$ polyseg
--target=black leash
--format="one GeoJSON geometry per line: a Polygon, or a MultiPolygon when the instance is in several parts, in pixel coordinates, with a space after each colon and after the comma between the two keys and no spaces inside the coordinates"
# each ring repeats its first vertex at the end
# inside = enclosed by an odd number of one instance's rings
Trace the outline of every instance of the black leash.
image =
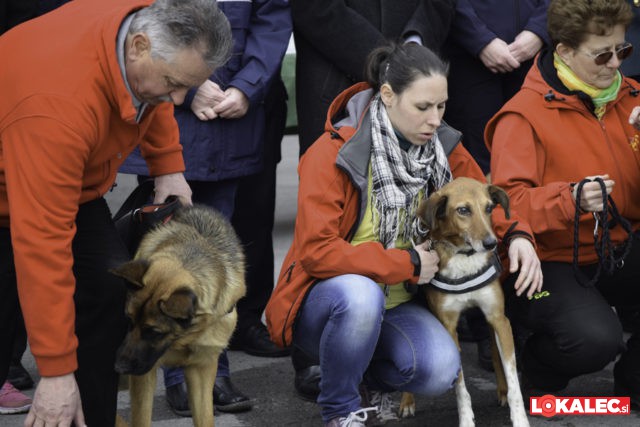
{"type": "Polygon", "coordinates": [[[631,249],[633,233],[631,225],[629,221],[620,215],[618,210],[612,198],[606,192],[606,187],[602,178],[596,178],[592,181],[598,182],[601,189],[603,204],[603,209],[600,213],[593,212],[593,216],[595,220],[594,235],[594,245],[599,261],[595,275],[588,281],[584,281],[584,274],[580,269],[578,263],[580,205],[581,195],[584,184],[592,180],[584,179],[576,185],[576,208],[574,220],[574,232],[573,265],[574,274],[579,283],[586,287],[593,286],[599,279],[603,269],[609,275],[613,274],[615,268],[622,268],[624,265],[624,261],[631,249]],[[614,227],[618,222],[628,234],[622,253],[619,257],[616,257],[616,251],[611,242],[609,229],[614,227]],[[600,227],[602,230],[601,235],[597,232],[600,227]],[[611,214],[611,221],[609,221],[609,210],[611,214]]]}

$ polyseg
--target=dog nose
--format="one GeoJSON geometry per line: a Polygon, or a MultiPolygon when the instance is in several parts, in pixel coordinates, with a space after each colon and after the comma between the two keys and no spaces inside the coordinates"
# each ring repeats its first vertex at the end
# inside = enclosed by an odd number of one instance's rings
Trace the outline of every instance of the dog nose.
{"type": "Polygon", "coordinates": [[[483,247],[487,250],[493,250],[497,245],[497,241],[495,237],[488,237],[483,240],[483,247]]]}

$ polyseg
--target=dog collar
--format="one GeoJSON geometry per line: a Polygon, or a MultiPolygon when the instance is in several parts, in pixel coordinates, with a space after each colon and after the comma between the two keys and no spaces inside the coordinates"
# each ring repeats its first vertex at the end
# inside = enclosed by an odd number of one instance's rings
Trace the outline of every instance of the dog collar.
{"type": "Polygon", "coordinates": [[[463,293],[478,289],[494,281],[500,275],[502,268],[497,256],[491,256],[491,262],[485,267],[473,275],[467,276],[457,279],[449,279],[439,274],[435,275],[429,284],[443,291],[449,293],[463,293]]]}

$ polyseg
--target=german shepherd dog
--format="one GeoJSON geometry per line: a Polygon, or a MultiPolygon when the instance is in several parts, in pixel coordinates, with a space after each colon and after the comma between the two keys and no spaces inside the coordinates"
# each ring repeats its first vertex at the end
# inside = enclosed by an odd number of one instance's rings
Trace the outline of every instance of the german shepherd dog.
{"type": "Polygon", "coordinates": [[[129,284],[126,311],[131,323],[130,329],[117,353],[115,369],[122,374],[130,374],[130,389],[132,413],[131,422],[134,427],[151,426],[153,397],[156,383],[156,369],[159,365],[184,367],[190,407],[193,415],[193,422],[196,427],[210,427],[214,425],[213,404],[213,390],[219,355],[227,345],[236,325],[237,318],[236,303],[245,294],[244,257],[240,243],[231,225],[220,213],[206,206],[180,207],[171,220],[145,234],[133,259],[111,271],[115,274],[126,279],[129,284]]]}
{"type": "MultiPolygon", "coordinates": [[[[440,259],[438,272],[430,284],[424,287],[429,308],[447,329],[460,349],[456,329],[460,315],[466,308],[479,306],[494,331],[492,337],[492,360],[497,379],[497,392],[499,403],[503,406],[508,402],[513,426],[529,426],[517,375],[513,336],[509,321],[504,313],[504,296],[499,280],[500,268],[495,249],[498,243],[492,229],[491,212],[496,205],[502,205],[506,218],[510,217],[508,195],[498,186],[484,184],[470,178],[457,178],[429,197],[419,208],[418,214],[440,259]]],[[[455,386],[460,426],[475,426],[470,396],[466,388],[462,371],[455,386]]],[[[400,406],[400,416],[407,416],[415,413],[415,403],[412,393],[403,393],[400,406]]]]}

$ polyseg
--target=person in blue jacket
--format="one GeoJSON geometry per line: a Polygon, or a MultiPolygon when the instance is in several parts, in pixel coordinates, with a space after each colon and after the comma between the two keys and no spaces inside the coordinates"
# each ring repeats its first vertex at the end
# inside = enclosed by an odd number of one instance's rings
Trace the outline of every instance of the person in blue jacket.
{"type": "Polygon", "coordinates": [[[451,30],[442,52],[450,62],[449,97],[445,119],[451,126],[463,132],[463,143],[486,174],[489,170],[489,153],[484,143],[484,129],[487,122],[520,88],[526,74],[533,62],[533,58],[548,40],[546,28],[546,11],[550,0],[516,0],[507,2],[500,0],[458,0],[451,30]]]}
{"type": "MultiPolygon", "coordinates": [[[[264,100],[270,86],[278,74],[292,31],[289,0],[256,0],[252,1],[232,0],[217,3],[230,21],[234,42],[231,58],[225,66],[220,68],[200,87],[189,92],[183,104],[175,108],[175,117],[178,123],[186,168],[185,175],[193,193],[192,200],[215,208],[231,220],[239,178],[260,172],[263,166],[263,152],[265,125],[264,100]]],[[[227,352],[220,357],[213,398],[216,410],[227,412],[245,411],[251,409],[251,401],[231,384],[227,352]]],[[[164,370],[167,401],[177,415],[190,416],[190,412],[182,370],[178,368],[164,370]]],[[[127,159],[119,172],[138,175],[141,180],[149,175],[142,153],[136,150],[127,159]]]]}
{"type": "MultiPolygon", "coordinates": [[[[634,17],[626,32],[626,40],[635,46],[640,46],[640,0],[626,0],[632,7],[634,17]]],[[[638,81],[640,81],[640,53],[634,50],[631,56],[624,61],[620,67],[620,70],[625,76],[633,78],[638,81]]]]}

